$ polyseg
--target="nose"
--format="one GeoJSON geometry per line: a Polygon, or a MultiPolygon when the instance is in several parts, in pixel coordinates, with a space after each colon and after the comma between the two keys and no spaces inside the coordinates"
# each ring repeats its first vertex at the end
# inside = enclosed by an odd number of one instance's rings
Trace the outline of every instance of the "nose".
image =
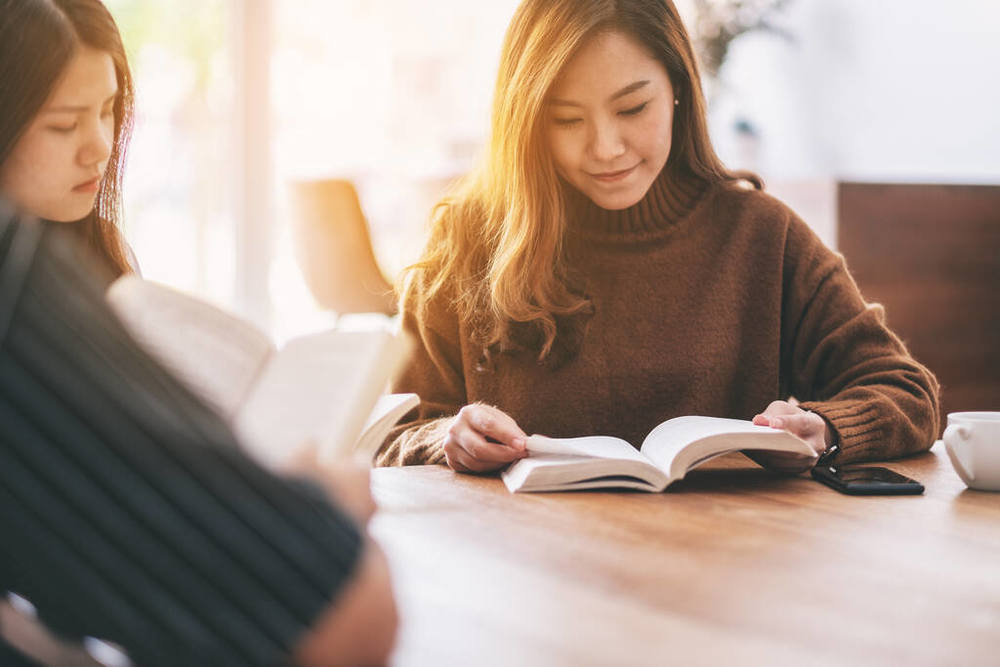
{"type": "Polygon", "coordinates": [[[79,160],[82,165],[88,167],[96,165],[102,166],[110,157],[112,150],[114,138],[114,129],[112,123],[105,122],[101,119],[94,122],[88,123],[89,127],[85,135],[78,154],[79,160]]]}
{"type": "Polygon", "coordinates": [[[590,157],[597,162],[610,162],[618,158],[626,152],[626,145],[623,137],[617,126],[613,121],[599,121],[592,125],[588,145],[590,157]]]}

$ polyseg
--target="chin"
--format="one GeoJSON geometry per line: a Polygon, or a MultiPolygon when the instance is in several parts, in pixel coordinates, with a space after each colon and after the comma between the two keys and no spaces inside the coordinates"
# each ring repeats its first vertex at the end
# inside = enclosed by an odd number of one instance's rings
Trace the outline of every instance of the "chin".
{"type": "Polygon", "coordinates": [[[608,210],[623,210],[631,207],[641,201],[646,192],[635,194],[634,192],[617,194],[595,193],[588,195],[592,202],[601,208],[608,210]]]}
{"type": "Polygon", "coordinates": [[[88,217],[94,209],[93,201],[88,207],[84,205],[63,207],[45,212],[39,212],[35,213],[36,217],[54,222],[63,223],[74,223],[82,220],[88,217]]]}

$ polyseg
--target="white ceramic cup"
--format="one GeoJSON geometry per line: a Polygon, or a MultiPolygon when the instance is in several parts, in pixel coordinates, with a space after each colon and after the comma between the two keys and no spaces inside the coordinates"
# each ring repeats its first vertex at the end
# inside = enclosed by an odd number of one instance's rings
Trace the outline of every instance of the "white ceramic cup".
{"type": "Polygon", "coordinates": [[[961,412],[948,414],[947,420],[948,424],[943,436],[947,453],[956,471],[969,488],[990,491],[1000,491],[1000,412],[961,412]]]}

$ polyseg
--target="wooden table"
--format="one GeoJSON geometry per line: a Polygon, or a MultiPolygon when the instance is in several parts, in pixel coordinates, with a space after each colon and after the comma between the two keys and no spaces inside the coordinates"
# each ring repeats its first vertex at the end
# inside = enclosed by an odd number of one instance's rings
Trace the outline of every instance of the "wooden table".
{"type": "Polygon", "coordinates": [[[842,495],[806,477],[784,477],[764,471],[738,455],[714,462],[661,494],[606,492],[511,495],[497,478],[462,475],[434,466],[373,471],[373,491],[380,508],[371,528],[390,558],[402,621],[394,665],[661,665],[668,664],[951,665],[1000,664],[1000,494],[965,490],[939,442],[928,454],[887,465],[924,483],[927,491],[918,497],[853,497],[842,495]]]}

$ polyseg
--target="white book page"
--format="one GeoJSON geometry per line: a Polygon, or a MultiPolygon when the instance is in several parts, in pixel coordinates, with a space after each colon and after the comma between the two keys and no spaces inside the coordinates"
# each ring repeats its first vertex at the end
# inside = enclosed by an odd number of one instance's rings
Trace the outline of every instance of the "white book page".
{"type": "Polygon", "coordinates": [[[270,339],[248,322],[198,298],[133,275],[126,275],[115,281],[106,293],[106,299],[132,335],[147,352],[173,373],[192,390],[217,408],[225,418],[232,420],[258,375],[275,349],[270,339]]]}
{"type": "Polygon", "coordinates": [[[743,420],[697,416],[687,416],[669,420],[659,425],[651,431],[642,444],[641,451],[655,465],[669,475],[671,481],[681,478],[688,469],[717,456],[746,449],[754,449],[796,452],[809,455],[813,452],[805,442],[785,431],[765,426],[759,426],[743,420]]]}
{"type": "Polygon", "coordinates": [[[502,472],[501,476],[504,483],[511,492],[525,492],[619,488],[628,488],[654,492],[662,490],[666,484],[666,475],[645,460],[612,459],[554,454],[526,457],[516,462],[502,472]]]}
{"type": "Polygon", "coordinates": [[[236,419],[236,430],[249,451],[271,465],[280,465],[310,442],[319,445],[323,457],[343,456],[352,449],[372,408],[408,349],[407,340],[388,331],[339,331],[335,330],[292,340],[272,358],[236,419]]]}
{"type": "Polygon", "coordinates": [[[551,438],[535,434],[527,439],[528,456],[514,463],[501,475],[510,491],[547,491],[592,488],[634,488],[650,491],[662,490],[666,483],[666,476],[625,440],[609,436],[591,436],[572,438],[551,438]]]}
{"type": "Polygon", "coordinates": [[[648,459],[625,440],[610,436],[590,436],[571,438],[553,438],[536,434],[528,438],[526,444],[530,456],[543,455],[560,455],[633,460],[649,463],[648,459]]]}
{"type": "Polygon", "coordinates": [[[394,393],[380,396],[362,428],[362,434],[355,448],[356,457],[360,460],[371,462],[378,449],[395,424],[408,412],[420,403],[418,395],[414,393],[394,393]]]}

